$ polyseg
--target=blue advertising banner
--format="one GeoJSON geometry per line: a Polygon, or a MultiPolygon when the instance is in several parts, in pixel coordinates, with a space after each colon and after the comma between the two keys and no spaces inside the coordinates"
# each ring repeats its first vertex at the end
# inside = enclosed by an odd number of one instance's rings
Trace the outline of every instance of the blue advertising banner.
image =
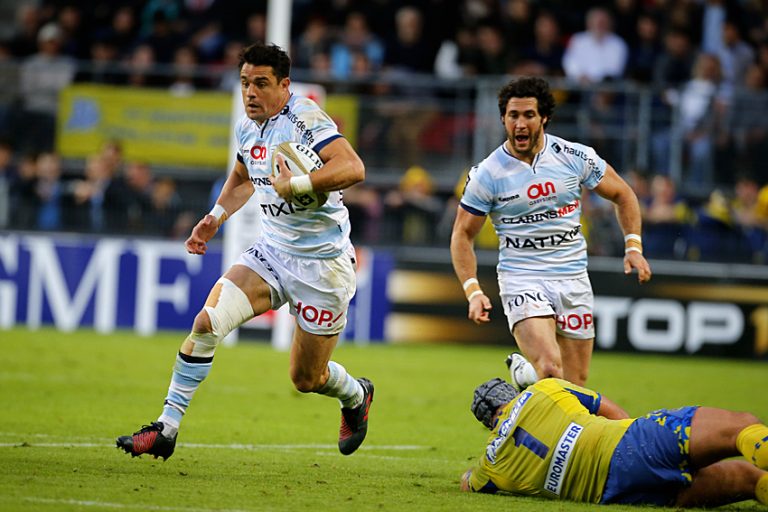
{"type": "MultiPolygon", "coordinates": [[[[37,328],[43,325],[52,325],[64,332],[87,326],[101,332],[110,332],[116,329],[132,329],[143,335],[149,335],[159,330],[188,330],[206,298],[209,290],[221,274],[222,252],[219,246],[213,245],[204,257],[188,255],[181,242],[145,239],[107,238],[87,238],[71,235],[4,234],[0,236],[0,329],[21,325],[37,328]]],[[[359,253],[364,256],[360,266],[358,292],[350,310],[346,338],[379,341],[383,339],[384,319],[388,310],[385,281],[392,264],[391,256],[366,250],[359,253]]]]}

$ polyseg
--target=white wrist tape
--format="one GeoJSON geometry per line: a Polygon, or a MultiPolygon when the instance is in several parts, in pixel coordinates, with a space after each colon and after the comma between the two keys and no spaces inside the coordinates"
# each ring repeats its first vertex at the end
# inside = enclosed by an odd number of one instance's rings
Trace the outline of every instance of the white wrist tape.
{"type": "Polygon", "coordinates": [[[642,250],[641,248],[632,246],[630,247],[625,248],[625,254],[627,254],[631,252],[637,252],[641,254],[642,254],[642,250]]]}
{"type": "Polygon", "coordinates": [[[485,293],[481,290],[476,290],[470,294],[467,298],[468,302],[471,302],[474,297],[480,295],[484,294],[485,293]]]}
{"type": "Polygon", "coordinates": [[[463,288],[465,292],[472,284],[479,284],[478,280],[476,278],[472,277],[463,282],[463,288]]]}
{"type": "Polygon", "coordinates": [[[216,203],[209,213],[211,215],[215,217],[220,225],[228,218],[228,214],[221,204],[216,203]]]}
{"type": "Polygon", "coordinates": [[[290,184],[293,195],[301,195],[313,192],[313,187],[309,173],[305,175],[290,177],[290,184]]]}
{"type": "Polygon", "coordinates": [[[629,240],[633,240],[639,243],[643,243],[640,235],[634,234],[628,234],[624,237],[625,243],[631,241],[629,240]]]}

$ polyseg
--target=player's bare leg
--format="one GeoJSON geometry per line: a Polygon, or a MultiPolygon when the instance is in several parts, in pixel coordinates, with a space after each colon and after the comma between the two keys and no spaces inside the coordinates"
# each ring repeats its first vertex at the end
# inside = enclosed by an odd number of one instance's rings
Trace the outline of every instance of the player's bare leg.
{"type": "Polygon", "coordinates": [[[513,332],[516,342],[521,351],[534,367],[540,379],[551,377],[563,378],[563,367],[560,350],[555,336],[555,319],[551,316],[544,317],[532,317],[519,321],[514,325],[513,332]]]}
{"type": "Polygon", "coordinates": [[[235,265],[213,286],[203,308],[195,318],[191,332],[184,341],[177,356],[162,413],[157,421],[143,427],[132,435],[120,436],[116,442],[117,446],[133,456],[147,454],[165,459],[173,454],[180,423],[196,391],[210,371],[216,347],[221,340],[235,328],[256,314],[261,314],[271,307],[270,288],[257,273],[244,266],[235,265]]]}
{"type": "Polygon", "coordinates": [[[557,340],[560,350],[563,367],[563,378],[580,386],[584,386],[587,380],[593,351],[594,339],[585,340],[569,338],[557,334],[557,340]]]}
{"type": "Polygon", "coordinates": [[[294,334],[290,360],[290,376],[297,390],[304,392],[314,392],[338,398],[342,407],[341,424],[339,438],[339,450],[345,455],[353,453],[363,441],[367,433],[368,415],[374,392],[373,384],[366,378],[355,379],[349,375],[344,367],[329,359],[338,340],[338,335],[319,335],[306,332],[297,324],[294,334]]]}
{"type": "Polygon", "coordinates": [[[738,412],[708,407],[699,407],[692,420],[690,443],[690,456],[694,468],[702,467],[725,458],[742,455],[754,465],[764,470],[768,469],[768,465],[765,461],[768,449],[768,427],[752,414],[745,412],[738,412]]]}
{"type": "Polygon", "coordinates": [[[756,498],[765,500],[765,496],[758,496],[762,492],[758,490],[761,482],[768,477],[768,473],[759,469],[744,461],[729,460],[718,462],[702,468],[695,472],[691,486],[683,490],[678,494],[675,506],[680,507],[715,507],[735,502],[756,498]]]}

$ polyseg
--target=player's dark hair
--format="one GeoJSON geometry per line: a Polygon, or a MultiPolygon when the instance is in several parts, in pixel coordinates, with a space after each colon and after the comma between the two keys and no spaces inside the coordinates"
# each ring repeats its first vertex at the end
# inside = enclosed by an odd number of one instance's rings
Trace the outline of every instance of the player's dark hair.
{"type": "Polygon", "coordinates": [[[278,81],[290,76],[291,61],[289,56],[283,49],[278,46],[273,44],[255,43],[243,49],[240,54],[239,59],[238,69],[242,69],[243,65],[247,63],[256,66],[267,66],[271,67],[278,81]]]}
{"type": "Polygon", "coordinates": [[[534,77],[526,77],[515,80],[512,80],[500,90],[498,97],[500,114],[502,118],[505,116],[508,102],[512,98],[535,98],[537,102],[538,111],[541,116],[547,118],[547,122],[543,125],[546,127],[552,117],[555,107],[555,100],[550,90],[548,82],[542,78],[534,77]]]}

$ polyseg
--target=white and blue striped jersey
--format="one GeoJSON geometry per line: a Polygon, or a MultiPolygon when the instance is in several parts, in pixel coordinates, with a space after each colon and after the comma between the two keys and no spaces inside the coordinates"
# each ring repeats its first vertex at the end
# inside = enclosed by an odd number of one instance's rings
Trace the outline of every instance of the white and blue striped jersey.
{"type": "Polygon", "coordinates": [[[461,202],[462,208],[475,215],[489,215],[499,237],[500,249],[498,271],[557,279],[584,275],[587,267],[586,243],[581,231],[581,186],[593,189],[603,179],[607,163],[590,147],[546,134],[544,148],[536,155],[531,165],[517,159],[502,145],[476,166],[470,170],[461,202]]]}
{"type": "Polygon", "coordinates": [[[273,150],[282,142],[291,141],[306,145],[318,153],[328,143],[341,136],[335,123],[312,99],[292,94],[285,107],[277,114],[260,125],[244,115],[235,125],[235,134],[238,145],[237,159],[246,167],[255,191],[250,200],[257,201],[260,207],[264,238],[286,252],[297,255],[330,258],[338,256],[349,247],[350,222],[348,212],[342,201],[342,194],[338,191],[330,192],[328,199],[322,207],[315,209],[306,209],[284,201],[275,191],[269,180],[273,150]]]}

